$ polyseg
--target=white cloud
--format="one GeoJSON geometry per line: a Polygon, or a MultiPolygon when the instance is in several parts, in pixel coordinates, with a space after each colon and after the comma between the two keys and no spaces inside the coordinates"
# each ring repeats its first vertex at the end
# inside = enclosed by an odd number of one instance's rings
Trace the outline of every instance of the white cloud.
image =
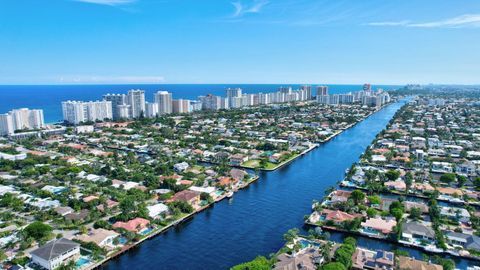
{"type": "Polygon", "coordinates": [[[74,0],[72,1],[81,2],[94,4],[105,5],[113,6],[129,4],[136,2],[138,0],[74,0]]]}
{"type": "Polygon", "coordinates": [[[480,27],[480,14],[466,14],[460,16],[443,20],[427,22],[421,22],[423,23],[416,22],[414,23],[409,21],[375,22],[369,23],[366,25],[373,26],[401,26],[405,27],[428,28],[473,28],[480,27]]]}
{"type": "Polygon", "coordinates": [[[409,21],[400,21],[396,22],[375,22],[369,23],[366,25],[375,26],[405,26],[409,24],[409,21]]]}
{"type": "Polygon", "coordinates": [[[57,80],[61,83],[84,83],[88,84],[93,83],[113,83],[111,84],[122,83],[162,83],[166,81],[163,76],[103,76],[81,75],[69,75],[67,76],[62,76],[57,80]]]}
{"type": "Polygon", "coordinates": [[[267,0],[254,0],[253,3],[249,4],[245,4],[239,1],[235,2],[232,2],[233,7],[234,5],[235,10],[233,14],[232,13],[232,17],[237,18],[249,13],[257,13],[261,12],[262,8],[270,2],[267,0]]]}

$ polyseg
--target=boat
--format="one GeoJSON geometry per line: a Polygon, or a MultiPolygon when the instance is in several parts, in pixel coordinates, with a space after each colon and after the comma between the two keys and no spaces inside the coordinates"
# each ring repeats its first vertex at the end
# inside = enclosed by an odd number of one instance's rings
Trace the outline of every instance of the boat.
{"type": "Polygon", "coordinates": [[[228,197],[226,198],[232,198],[234,193],[233,191],[229,191],[226,196],[228,197]]]}

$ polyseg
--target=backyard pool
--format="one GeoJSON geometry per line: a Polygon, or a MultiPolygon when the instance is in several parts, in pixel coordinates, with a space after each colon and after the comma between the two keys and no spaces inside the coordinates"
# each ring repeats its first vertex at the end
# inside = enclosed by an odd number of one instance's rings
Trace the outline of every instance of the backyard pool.
{"type": "Polygon", "coordinates": [[[91,262],[89,259],[82,257],[78,259],[75,264],[77,268],[80,268],[85,265],[91,262]]]}

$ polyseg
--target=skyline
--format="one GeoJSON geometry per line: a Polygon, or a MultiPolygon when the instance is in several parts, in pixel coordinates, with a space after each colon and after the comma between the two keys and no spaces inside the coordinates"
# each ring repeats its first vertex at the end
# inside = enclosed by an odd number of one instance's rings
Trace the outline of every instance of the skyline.
{"type": "Polygon", "coordinates": [[[430,84],[480,84],[478,79],[480,55],[475,51],[480,39],[477,33],[480,27],[480,2],[474,0],[410,3],[395,0],[387,2],[376,0],[357,2],[351,0],[333,1],[269,1],[265,0],[198,2],[192,0],[178,1],[120,0],[67,0],[0,2],[0,58],[3,64],[0,68],[0,85],[17,84],[206,84],[315,84],[321,82],[331,84],[360,84],[365,83],[399,85],[411,83],[430,84]]]}

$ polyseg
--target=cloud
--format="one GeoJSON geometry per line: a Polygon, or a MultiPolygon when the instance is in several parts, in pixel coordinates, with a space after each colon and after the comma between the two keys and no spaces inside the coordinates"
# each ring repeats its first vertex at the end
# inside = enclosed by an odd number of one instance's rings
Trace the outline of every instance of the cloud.
{"type": "Polygon", "coordinates": [[[480,27],[480,14],[466,14],[460,16],[443,20],[427,22],[412,22],[408,21],[376,22],[367,23],[367,25],[372,26],[401,26],[405,27],[428,28],[475,28],[480,27]]]}
{"type": "Polygon", "coordinates": [[[411,22],[407,21],[400,21],[396,22],[375,22],[369,23],[366,25],[375,26],[406,26],[411,22]]]}
{"type": "Polygon", "coordinates": [[[233,7],[234,5],[235,10],[231,17],[236,18],[238,18],[250,13],[257,13],[261,12],[262,8],[270,2],[267,0],[254,0],[253,3],[249,4],[245,4],[239,1],[235,2],[232,2],[233,7]]]}
{"type": "Polygon", "coordinates": [[[136,2],[138,0],[73,0],[73,1],[86,3],[104,5],[113,6],[129,4],[136,2]]]}
{"type": "Polygon", "coordinates": [[[84,83],[88,84],[93,83],[113,83],[111,84],[122,83],[162,83],[166,81],[163,76],[103,76],[81,75],[69,75],[67,76],[62,76],[57,80],[61,83],[84,83]]]}

